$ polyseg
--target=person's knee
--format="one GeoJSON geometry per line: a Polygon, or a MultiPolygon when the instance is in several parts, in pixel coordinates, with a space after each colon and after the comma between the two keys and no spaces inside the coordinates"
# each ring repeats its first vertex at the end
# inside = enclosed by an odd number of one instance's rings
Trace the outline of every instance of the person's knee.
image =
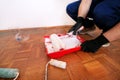
{"type": "Polygon", "coordinates": [[[71,4],[67,5],[66,10],[67,14],[69,14],[69,16],[72,12],[71,9],[71,5],[69,5],[71,4]]]}
{"type": "Polygon", "coordinates": [[[66,10],[67,14],[72,15],[76,15],[77,12],[78,14],[78,9],[80,2],[81,1],[78,1],[71,3],[67,5],[66,10]]]}
{"type": "Polygon", "coordinates": [[[78,1],[73,2],[69,4],[68,4],[66,8],[66,12],[72,19],[76,21],[77,19],[78,12],[78,8],[80,3],[80,0],[78,1]]]}

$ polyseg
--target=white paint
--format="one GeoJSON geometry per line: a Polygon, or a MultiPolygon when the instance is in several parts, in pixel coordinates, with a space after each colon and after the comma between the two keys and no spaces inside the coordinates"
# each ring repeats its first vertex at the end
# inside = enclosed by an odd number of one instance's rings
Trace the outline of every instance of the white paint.
{"type": "Polygon", "coordinates": [[[75,0],[0,0],[0,30],[16,28],[24,28],[41,27],[57,26],[62,25],[70,25],[74,23],[74,21],[67,15],[66,10],[66,6],[70,3],[74,1],[75,0]]]}

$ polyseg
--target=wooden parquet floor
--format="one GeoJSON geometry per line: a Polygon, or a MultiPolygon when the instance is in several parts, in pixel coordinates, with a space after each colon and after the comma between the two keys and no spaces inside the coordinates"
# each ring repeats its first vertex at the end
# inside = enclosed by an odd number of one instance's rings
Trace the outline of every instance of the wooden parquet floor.
{"type": "MultiPolygon", "coordinates": [[[[55,26],[57,27],[44,28],[40,28],[24,29],[21,31],[25,32],[30,35],[30,39],[26,41],[19,43],[15,40],[15,38],[16,30],[2,31],[0,31],[0,67],[3,68],[18,68],[20,71],[20,75],[17,80],[44,80],[45,72],[45,68],[46,64],[50,59],[46,54],[44,42],[44,37],[45,35],[49,35],[53,33],[61,34],[65,34],[70,27],[71,26],[55,26]]],[[[48,68],[48,80],[120,80],[120,40],[118,40],[113,42],[112,42],[110,46],[105,48],[100,48],[98,52],[94,53],[88,53],[80,51],[69,54],[57,59],[58,60],[64,61],[67,62],[67,67],[65,70],[49,65],[48,68]]],[[[79,35],[81,36],[85,39],[91,39],[93,38],[87,35],[79,35]]],[[[11,79],[0,79],[1,80],[13,80],[11,79]]],[[[95,35],[98,33],[94,33],[95,35]]]]}

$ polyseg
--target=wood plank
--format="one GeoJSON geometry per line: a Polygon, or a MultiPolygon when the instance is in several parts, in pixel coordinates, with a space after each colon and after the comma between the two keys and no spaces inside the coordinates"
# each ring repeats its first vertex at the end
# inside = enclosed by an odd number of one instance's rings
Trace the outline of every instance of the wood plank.
{"type": "MultiPolygon", "coordinates": [[[[25,41],[20,43],[15,40],[15,35],[17,32],[17,30],[9,30],[0,31],[0,67],[3,68],[18,68],[20,71],[20,75],[17,80],[44,80],[45,74],[45,68],[47,63],[50,59],[51,58],[47,56],[44,43],[44,37],[45,35],[49,35],[53,33],[60,34],[65,34],[71,26],[70,25],[66,26],[59,26],[44,28],[36,28],[22,29],[21,31],[26,33],[27,34],[31,35],[30,36],[29,40],[25,41]]],[[[116,40],[118,41],[112,42],[110,46],[105,48],[101,47],[96,53],[88,53],[80,51],[65,55],[63,57],[56,59],[59,60],[64,61],[67,63],[67,67],[65,70],[49,65],[48,66],[48,80],[120,80],[120,40],[116,40]]],[[[85,40],[95,38],[88,35],[79,35],[82,36],[85,40]]],[[[91,34],[96,36],[99,34],[98,31],[95,31],[95,32],[91,34]]],[[[11,79],[4,79],[0,78],[0,80],[13,80],[11,79]]]]}

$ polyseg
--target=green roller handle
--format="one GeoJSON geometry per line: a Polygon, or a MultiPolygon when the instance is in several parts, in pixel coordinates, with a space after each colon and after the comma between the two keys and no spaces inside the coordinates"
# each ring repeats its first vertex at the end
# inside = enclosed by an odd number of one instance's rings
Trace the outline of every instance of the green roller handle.
{"type": "Polygon", "coordinates": [[[18,69],[8,68],[0,68],[0,78],[15,78],[19,72],[19,70],[18,69]]]}

